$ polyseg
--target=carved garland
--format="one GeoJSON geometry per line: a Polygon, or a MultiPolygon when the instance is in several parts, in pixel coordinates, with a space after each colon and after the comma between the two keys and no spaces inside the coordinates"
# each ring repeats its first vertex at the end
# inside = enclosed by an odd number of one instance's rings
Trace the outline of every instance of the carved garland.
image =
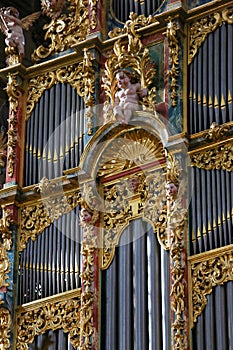
{"type": "Polygon", "coordinates": [[[84,49],[84,57],[81,63],[58,69],[55,71],[49,72],[44,75],[38,76],[29,80],[28,87],[27,109],[26,112],[26,120],[28,120],[36,104],[39,100],[45,90],[50,89],[54,85],[59,82],[63,84],[68,83],[77,90],[80,97],[84,98],[85,103],[88,108],[86,115],[89,121],[88,124],[88,134],[91,134],[92,130],[92,113],[91,109],[94,104],[94,100],[93,96],[95,83],[95,75],[94,70],[92,64],[92,59],[89,53],[84,49]]]}
{"type": "Polygon", "coordinates": [[[220,26],[225,22],[229,24],[233,24],[233,8],[232,6],[228,8],[221,11],[222,12],[217,12],[210,14],[206,17],[199,20],[191,24],[189,32],[189,52],[188,63],[190,64],[194,58],[199,48],[205,40],[208,34],[212,33],[213,32],[220,26]]]}
{"type": "Polygon", "coordinates": [[[11,178],[12,177],[14,172],[15,154],[16,154],[15,149],[17,141],[17,129],[16,131],[17,123],[17,117],[19,102],[19,98],[21,97],[21,93],[18,88],[17,77],[16,75],[10,74],[8,76],[8,81],[6,90],[8,95],[9,103],[9,117],[8,122],[9,120],[8,135],[8,145],[7,143],[8,149],[7,157],[8,167],[8,174],[11,178]]]}
{"type": "Polygon", "coordinates": [[[207,304],[207,300],[206,296],[210,294],[215,286],[220,285],[233,280],[233,252],[231,251],[229,252],[225,252],[218,256],[198,263],[192,262],[191,261],[192,280],[192,292],[193,314],[193,322],[196,322],[199,315],[200,315],[207,304]]]}
{"type": "Polygon", "coordinates": [[[177,23],[174,22],[170,16],[168,19],[168,21],[166,35],[167,36],[169,51],[169,62],[170,68],[168,71],[168,75],[170,79],[170,85],[171,93],[170,95],[171,99],[173,108],[177,105],[177,96],[178,98],[177,91],[178,87],[177,80],[179,73],[178,66],[179,68],[179,48],[177,36],[177,32],[178,28],[177,23]]]}
{"type": "Polygon", "coordinates": [[[76,349],[79,348],[80,338],[80,318],[81,300],[80,296],[81,290],[79,289],[76,296],[68,300],[55,302],[48,301],[44,305],[36,307],[36,305],[26,312],[24,307],[17,310],[17,339],[16,350],[28,350],[28,344],[33,343],[35,336],[39,335],[51,330],[63,329],[64,333],[69,333],[71,345],[76,349]]]}
{"type": "MultiPolygon", "coordinates": [[[[52,222],[60,217],[64,214],[68,213],[76,207],[81,201],[81,194],[79,190],[76,191],[70,194],[65,195],[61,192],[61,188],[59,184],[55,185],[47,180],[46,187],[48,189],[43,191],[43,185],[41,190],[43,201],[35,205],[24,206],[21,210],[21,227],[18,245],[19,252],[20,251],[24,250],[29,239],[36,240],[37,236],[43,232],[45,228],[49,226],[52,222]],[[49,193],[53,194],[51,197],[45,197],[49,193]],[[50,191],[47,183],[51,184],[51,192],[50,191]],[[55,195],[57,189],[59,193],[55,195]]],[[[46,181],[43,179],[44,183],[46,181]]]]}
{"type": "Polygon", "coordinates": [[[37,62],[50,56],[69,49],[85,39],[89,33],[88,12],[88,0],[66,0],[69,4],[68,9],[68,15],[63,13],[58,17],[54,17],[49,24],[44,26],[44,29],[47,30],[45,36],[45,40],[49,40],[50,43],[48,47],[42,45],[37,48],[32,55],[32,59],[37,62]]]}

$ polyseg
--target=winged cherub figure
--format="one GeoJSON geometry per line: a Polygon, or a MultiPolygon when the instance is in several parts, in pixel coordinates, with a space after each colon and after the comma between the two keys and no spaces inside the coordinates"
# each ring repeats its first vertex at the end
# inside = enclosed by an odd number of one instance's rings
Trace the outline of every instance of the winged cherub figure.
{"type": "Polygon", "coordinates": [[[0,25],[2,32],[6,35],[5,44],[10,48],[16,48],[20,57],[23,57],[25,53],[25,40],[23,30],[28,30],[32,25],[35,20],[40,16],[41,12],[36,12],[20,20],[19,17],[19,13],[17,9],[13,7],[9,7],[5,8],[0,8],[0,25]]]}

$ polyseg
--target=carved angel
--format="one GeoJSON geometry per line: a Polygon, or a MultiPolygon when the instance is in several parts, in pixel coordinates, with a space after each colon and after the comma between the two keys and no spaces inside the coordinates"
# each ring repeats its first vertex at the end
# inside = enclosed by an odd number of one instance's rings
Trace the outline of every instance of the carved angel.
{"type": "Polygon", "coordinates": [[[51,18],[57,18],[61,13],[66,4],[66,0],[41,0],[41,5],[43,14],[51,18]]]}
{"type": "Polygon", "coordinates": [[[19,19],[19,13],[17,9],[13,7],[9,7],[5,8],[0,8],[0,26],[1,30],[6,36],[5,42],[8,47],[17,49],[19,55],[23,58],[25,51],[25,40],[23,30],[28,30],[32,25],[35,20],[40,16],[41,12],[36,12],[31,14],[23,19],[19,19]]]}

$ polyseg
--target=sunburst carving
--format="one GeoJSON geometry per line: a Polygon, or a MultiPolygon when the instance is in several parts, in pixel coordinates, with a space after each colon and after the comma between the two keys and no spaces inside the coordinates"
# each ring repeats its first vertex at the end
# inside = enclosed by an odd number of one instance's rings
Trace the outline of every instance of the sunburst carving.
{"type": "Polygon", "coordinates": [[[139,166],[140,167],[149,163],[155,162],[160,160],[164,158],[164,151],[163,146],[160,140],[153,135],[148,132],[144,130],[136,130],[131,132],[127,132],[123,135],[112,140],[108,146],[105,150],[100,159],[98,171],[98,176],[105,176],[111,174],[120,172],[124,170],[139,166]]]}

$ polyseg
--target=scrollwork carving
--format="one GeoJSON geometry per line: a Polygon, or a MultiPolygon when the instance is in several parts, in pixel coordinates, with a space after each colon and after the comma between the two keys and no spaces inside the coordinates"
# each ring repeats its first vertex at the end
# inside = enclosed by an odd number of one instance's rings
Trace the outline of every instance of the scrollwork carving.
{"type": "Polygon", "coordinates": [[[32,55],[32,59],[37,62],[50,56],[63,51],[69,49],[77,44],[81,41],[85,40],[89,32],[88,13],[88,0],[68,0],[69,5],[67,10],[68,14],[63,13],[58,17],[53,17],[50,23],[44,26],[44,28],[46,31],[45,40],[49,40],[50,44],[46,47],[42,45],[37,48],[32,55]]]}
{"type": "Polygon", "coordinates": [[[197,322],[198,315],[200,315],[207,304],[207,300],[206,296],[210,294],[214,287],[233,280],[233,254],[232,250],[227,252],[224,252],[218,256],[207,259],[203,261],[196,263],[191,261],[192,283],[192,293],[193,315],[193,323],[197,322]]]}
{"type": "Polygon", "coordinates": [[[190,64],[194,58],[199,48],[205,40],[208,34],[214,32],[217,28],[223,24],[223,22],[231,24],[233,23],[233,15],[232,17],[233,10],[232,6],[228,8],[221,11],[212,13],[207,16],[196,21],[191,24],[189,32],[189,52],[188,63],[190,64]]]}
{"type": "Polygon", "coordinates": [[[67,67],[60,68],[55,71],[51,71],[45,74],[29,80],[28,87],[27,109],[26,112],[26,120],[28,120],[33,110],[35,105],[39,100],[45,90],[49,89],[58,82],[63,84],[68,83],[74,88],[75,88],[79,96],[83,98],[86,106],[87,107],[86,116],[88,119],[88,134],[91,134],[92,130],[92,107],[95,101],[93,97],[95,82],[95,75],[94,70],[92,64],[92,59],[89,53],[84,49],[84,57],[81,63],[72,65],[67,67]]]}
{"type": "MultiPolygon", "coordinates": [[[[45,228],[49,226],[53,221],[57,219],[63,215],[68,213],[81,203],[81,194],[79,190],[75,191],[71,194],[67,194],[61,193],[61,188],[59,184],[57,184],[57,189],[58,193],[47,197],[42,193],[42,202],[39,202],[38,204],[26,206],[21,209],[21,227],[19,239],[19,251],[21,251],[25,248],[27,243],[29,239],[36,240],[37,236],[43,232],[45,228]]],[[[50,185],[46,184],[46,188],[50,188],[52,186],[54,193],[56,187],[50,185]]],[[[45,182],[44,178],[42,182],[45,182]]],[[[46,191],[46,196],[48,193],[46,191]]]]}
{"type": "Polygon", "coordinates": [[[97,25],[97,4],[98,0],[89,0],[90,8],[91,25],[91,29],[95,29],[97,25]]]}
{"type": "Polygon", "coordinates": [[[215,169],[219,170],[222,169],[228,171],[233,171],[233,147],[232,142],[228,142],[230,143],[221,144],[216,146],[212,148],[204,149],[197,152],[191,154],[191,165],[200,168],[207,170],[211,170],[215,169]]]}
{"type": "Polygon", "coordinates": [[[64,333],[69,333],[70,337],[70,341],[74,348],[78,348],[80,341],[80,312],[81,306],[80,289],[76,292],[76,296],[67,300],[54,302],[48,301],[40,306],[35,306],[29,310],[25,310],[25,308],[19,308],[17,311],[17,331],[16,350],[27,350],[29,344],[33,343],[35,336],[42,334],[50,330],[63,329],[64,333]]]}
{"type": "Polygon", "coordinates": [[[229,124],[218,125],[216,122],[213,122],[211,125],[209,130],[204,132],[203,135],[205,138],[211,140],[216,141],[222,138],[230,128],[232,126],[229,124]]]}

